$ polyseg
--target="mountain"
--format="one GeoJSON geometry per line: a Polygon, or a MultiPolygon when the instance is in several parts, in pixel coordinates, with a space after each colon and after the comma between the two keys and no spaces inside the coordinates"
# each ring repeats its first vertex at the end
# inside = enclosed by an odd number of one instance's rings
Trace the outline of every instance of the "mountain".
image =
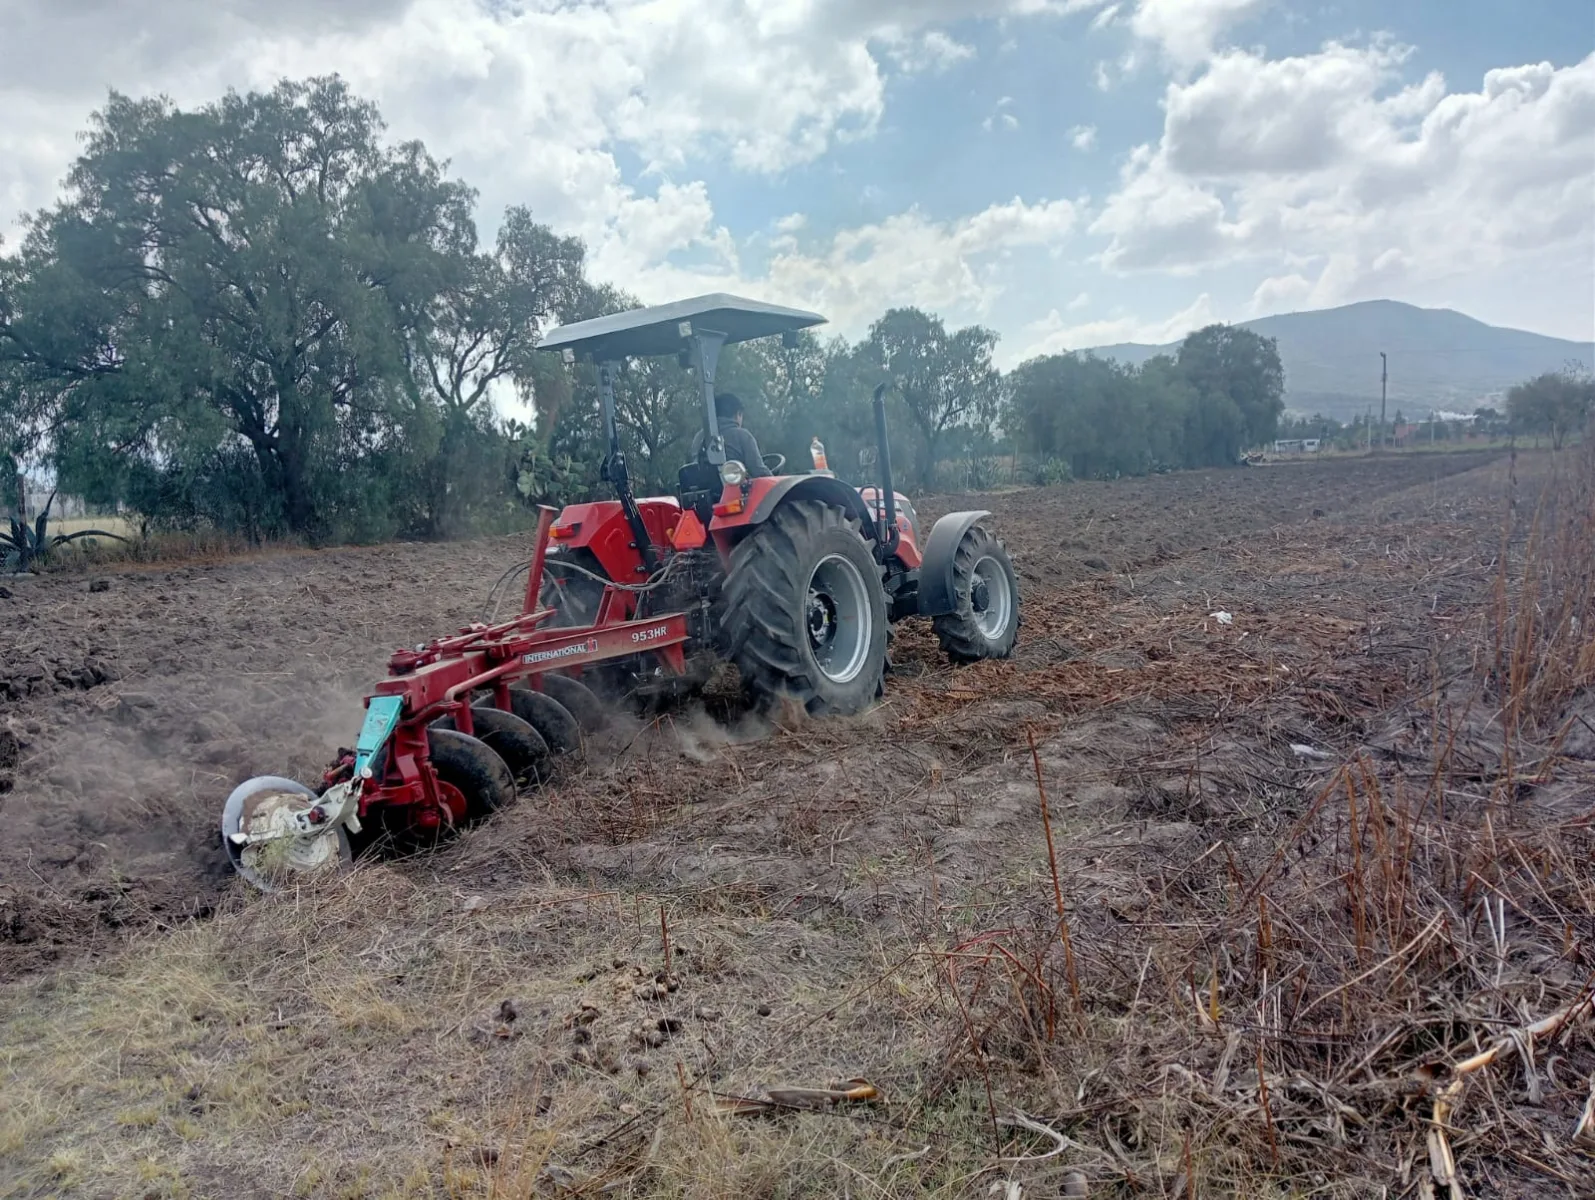
{"type": "MultiPolygon", "coordinates": [[[[1502,393],[1515,384],[1546,371],[1559,370],[1571,359],[1595,368],[1595,343],[1581,343],[1486,324],[1449,309],[1426,309],[1395,301],[1375,300],[1328,309],[1271,316],[1239,324],[1277,342],[1285,372],[1287,409],[1305,414],[1320,413],[1344,421],[1371,408],[1377,415],[1380,399],[1380,350],[1389,356],[1388,414],[1393,418],[1398,408],[1413,419],[1433,410],[1468,413],[1484,405],[1499,407],[1502,393]]],[[[1094,348],[1085,352],[1136,366],[1156,354],[1176,354],[1178,343],[1156,346],[1131,343],[1094,348]]]]}

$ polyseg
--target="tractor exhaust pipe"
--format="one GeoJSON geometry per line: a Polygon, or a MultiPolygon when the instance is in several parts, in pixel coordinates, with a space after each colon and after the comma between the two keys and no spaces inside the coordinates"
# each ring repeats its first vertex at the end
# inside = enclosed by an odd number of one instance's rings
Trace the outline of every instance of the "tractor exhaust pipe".
{"type": "Polygon", "coordinates": [[[884,396],[888,385],[884,382],[876,386],[873,396],[873,404],[876,426],[885,528],[882,532],[881,542],[888,554],[896,550],[900,540],[898,527],[884,396]]]}

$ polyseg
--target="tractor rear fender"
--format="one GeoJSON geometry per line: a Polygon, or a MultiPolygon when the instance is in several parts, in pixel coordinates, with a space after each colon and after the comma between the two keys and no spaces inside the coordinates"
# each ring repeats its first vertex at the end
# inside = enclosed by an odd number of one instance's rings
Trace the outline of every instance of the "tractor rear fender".
{"type": "MultiPolygon", "coordinates": [[[[632,531],[619,501],[606,500],[566,506],[560,513],[551,530],[551,545],[571,550],[585,549],[592,552],[612,580],[633,584],[646,570],[632,531]]],[[[681,516],[680,502],[672,497],[641,498],[637,504],[651,542],[657,548],[668,547],[670,536],[681,516]]]]}
{"type": "Polygon", "coordinates": [[[784,502],[800,500],[816,500],[842,509],[860,523],[862,536],[873,542],[876,534],[875,519],[858,491],[834,477],[821,475],[799,475],[758,478],[749,481],[749,488],[740,514],[720,515],[727,501],[737,497],[739,488],[727,488],[709,530],[724,554],[743,530],[759,526],[769,519],[784,502]]]}
{"type": "Polygon", "coordinates": [[[947,513],[935,523],[923,553],[918,596],[918,613],[923,616],[938,616],[955,612],[957,603],[954,578],[954,562],[958,548],[966,534],[977,522],[991,515],[987,510],[947,513]]]}

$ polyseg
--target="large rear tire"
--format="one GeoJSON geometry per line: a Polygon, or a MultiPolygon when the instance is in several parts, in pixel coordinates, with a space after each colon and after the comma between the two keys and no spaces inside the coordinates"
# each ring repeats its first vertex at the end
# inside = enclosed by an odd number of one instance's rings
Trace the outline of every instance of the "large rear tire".
{"type": "Polygon", "coordinates": [[[601,579],[607,575],[595,554],[586,548],[572,551],[553,549],[546,556],[544,575],[539,592],[539,603],[554,610],[555,616],[549,623],[552,628],[594,625],[605,588],[601,579]]]}
{"type": "Polygon", "coordinates": [[[967,531],[954,556],[954,589],[957,605],[955,612],[934,617],[933,628],[945,653],[957,663],[1009,657],[1016,642],[1020,623],[1019,592],[1015,570],[1003,542],[987,529],[977,524],[967,531]]]}
{"type": "Polygon", "coordinates": [[[789,501],[734,548],[722,594],[721,626],[725,653],[737,666],[745,685],[759,702],[788,697],[812,714],[850,715],[865,709],[880,695],[886,658],[887,624],[880,569],[856,524],[841,508],[810,500],[789,501]]]}

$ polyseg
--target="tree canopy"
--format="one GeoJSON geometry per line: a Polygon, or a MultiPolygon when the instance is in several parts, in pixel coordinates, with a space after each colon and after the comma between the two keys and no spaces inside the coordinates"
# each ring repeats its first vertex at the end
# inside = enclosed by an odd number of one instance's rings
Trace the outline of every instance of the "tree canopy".
{"type": "Polygon", "coordinates": [[[1514,431],[1537,436],[1548,436],[1554,449],[1561,449],[1570,434],[1584,429],[1595,408],[1595,376],[1575,365],[1561,371],[1546,373],[1516,386],[1509,391],[1506,403],[1508,421],[1514,431]]]}
{"type": "MultiPolygon", "coordinates": [[[[91,123],[58,202],[26,219],[23,244],[0,258],[0,478],[9,484],[26,463],[52,468],[63,490],[131,507],[158,525],[210,525],[256,538],[288,535],[308,540],[454,536],[523,522],[527,504],[581,499],[597,490],[602,446],[594,373],[534,351],[549,327],[637,305],[622,289],[589,278],[584,246],[512,206],[486,246],[478,237],[475,192],[416,142],[388,142],[378,109],[334,77],[294,81],[185,110],[166,100],[111,95],[91,123]]],[[[1219,325],[1189,337],[1177,354],[1133,369],[1070,354],[1032,360],[1005,376],[994,364],[997,334],[980,326],[949,328],[938,315],[904,306],[882,314],[859,343],[805,332],[788,344],[772,338],[726,349],[718,386],[741,394],[760,445],[802,468],[815,435],[845,475],[875,438],[870,391],[885,380],[900,477],[919,489],[972,480],[1005,435],[1061,475],[1108,475],[1233,462],[1241,447],[1274,436],[1284,379],[1272,341],[1219,325]]],[[[670,490],[700,422],[697,386],[675,359],[626,362],[616,379],[617,420],[639,488],[670,490]]]]}
{"type": "Polygon", "coordinates": [[[1283,410],[1283,372],[1274,341],[1243,329],[1215,324],[1188,336],[1175,358],[1156,356],[1137,368],[1089,356],[1057,355],[1032,360],[1017,367],[1010,380],[1009,422],[1035,455],[1064,462],[1075,477],[1111,477],[1178,468],[1234,465],[1243,449],[1273,439],[1283,410]]]}

